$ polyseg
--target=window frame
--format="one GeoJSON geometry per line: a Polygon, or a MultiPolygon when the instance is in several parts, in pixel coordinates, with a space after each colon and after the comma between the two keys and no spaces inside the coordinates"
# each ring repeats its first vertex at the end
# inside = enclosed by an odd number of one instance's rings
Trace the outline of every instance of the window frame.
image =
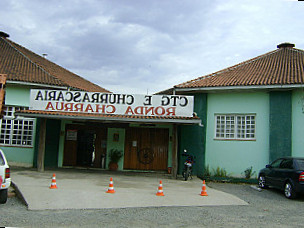
{"type": "Polygon", "coordinates": [[[27,107],[15,106],[4,106],[4,114],[2,119],[0,119],[0,147],[14,147],[33,148],[35,141],[35,137],[34,139],[36,128],[36,118],[19,117],[14,116],[14,112],[21,110],[28,109],[27,107]],[[5,126],[5,128],[2,128],[3,123],[5,126]],[[7,127],[9,122],[10,127],[7,127]]]}
{"type": "Polygon", "coordinates": [[[223,140],[246,141],[256,141],[256,114],[252,113],[248,114],[223,114],[218,113],[214,115],[214,125],[215,123],[214,132],[214,139],[217,140],[223,140]]]}

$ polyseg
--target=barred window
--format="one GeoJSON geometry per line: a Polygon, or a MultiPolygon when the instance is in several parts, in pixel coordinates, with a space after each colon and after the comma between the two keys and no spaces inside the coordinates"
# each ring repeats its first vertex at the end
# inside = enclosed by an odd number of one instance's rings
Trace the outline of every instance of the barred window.
{"type": "Polygon", "coordinates": [[[255,115],[247,115],[243,114],[233,115],[230,114],[226,115],[216,115],[215,117],[216,121],[215,138],[218,139],[229,139],[250,140],[254,140],[255,138],[255,125],[256,127],[255,115]]]}
{"type": "Polygon", "coordinates": [[[33,146],[33,138],[35,122],[35,119],[29,118],[25,118],[21,117],[15,118],[14,114],[16,110],[17,111],[27,109],[24,107],[19,107],[7,106],[5,107],[4,108],[4,114],[3,119],[0,120],[1,125],[0,123],[1,128],[0,129],[0,145],[16,146],[20,146],[29,147],[33,146]]]}

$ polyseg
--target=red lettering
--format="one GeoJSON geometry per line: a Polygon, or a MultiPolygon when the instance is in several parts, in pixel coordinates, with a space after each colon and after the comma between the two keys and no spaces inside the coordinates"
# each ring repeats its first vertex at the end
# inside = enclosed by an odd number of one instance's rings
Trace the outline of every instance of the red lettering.
{"type": "Polygon", "coordinates": [[[66,103],[64,106],[65,110],[64,108],[64,111],[73,111],[73,103],[66,103]]]}
{"type": "Polygon", "coordinates": [[[144,113],[143,114],[144,109],[143,111],[143,106],[139,106],[134,109],[134,113],[138,115],[143,115],[144,113]]]}
{"type": "Polygon", "coordinates": [[[131,107],[132,106],[128,106],[126,111],[125,114],[126,115],[130,115],[131,114],[134,115],[134,113],[131,107]],[[130,111],[130,114],[129,113],[130,111]]]}
{"type": "Polygon", "coordinates": [[[154,107],[145,107],[145,115],[147,115],[149,114],[150,111],[152,116],[154,115],[154,107]]]}
{"type": "Polygon", "coordinates": [[[89,104],[88,104],[85,110],[85,112],[90,112],[88,111],[93,112],[94,112],[94,111],[91,105],[89,104]]]}
{"type": "Polygon", "coordinates": [[[116,109],[114,105],[107,105],[107,113],[113,114],[114,112],[115,114],[116,109]],[[112,111],[109,111],[108,108],[112,108],[112,111]]]}
{"type": "Polygon", "coordinates": [[[84,104],[80,103],[76,103],[78,104],[75,104],[74,109],[74,111],[78,111],[83,112],[83,108],[84,104]]]}
{"type": "Polygon", "coordinates": [[[157,107],[155,109],[155,114],[161,116],[165,114],[165,109],[161,106],[157,107]]]}
{"type": "MultiPolygon", "coordinates": [[[[56,111],[75,112],[98,113],[103,114],[107,113],[108,114],[113,114],[117,111],[115,105],[106,105],[96,104],[92,106],[91,104],[77,103],[78,104],[73,103],[55,102],[48,102],[45,108],[46,111],[56,111]]],[[[158,116],[176,116],[176,107],[163,108],[162,106],[154,107],[138,106],[133,109],[132,106],[128,106],[125,111],[124,115],[135,115],[158,116]]]]}
{"type": "Polygon", "coordinates": [[[105,112],[105,105],[100,106],[98,103],[96,106],[95,104],[96,108],[96,112],[104,114],[105,112]]]}
{"type": "Polygon", "coordinates": [[[62,111],[64,108],[64,102],[59,102],[61,103],[57,102],[56,103],[56,110],[58,110],[62,111]],[[58,108],[59,104],[61,104],[60,109],[59,106],[58,108]]]}
{"type": "Polygon", "coordinates": [[[45,110],[50,110],[48,109],[55,110],[51,102],[48,102],[47,106],[46,106],[45,110]]]}
{"type": "Polygon", "coordinates": [[[171,116],[175,116],[175,112],[176,108],[174,107],[169,107],[171,108],[167,108],[166,112],[167,110],[167,114],[166,115],[168,116],[173,115],[171,116]]]}

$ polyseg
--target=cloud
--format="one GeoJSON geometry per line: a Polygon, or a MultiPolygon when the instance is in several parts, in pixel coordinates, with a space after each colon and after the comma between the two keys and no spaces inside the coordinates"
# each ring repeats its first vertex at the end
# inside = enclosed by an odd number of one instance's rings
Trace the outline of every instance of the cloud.
{"type": "Polygon", "coordinates": [[[1,0],[0,5],[0,29],[10,34],[12,40],[30,49],[38,54],[47,53],[50,60],[74,72],[103,87],[115,92],[144,93],[153,93],[194,78],[213,72],[275,49],[277,44],[286,41],[296,43],[297,48],[304,48],[302,26],[304,5],[297,2],[290,2],[282,0],[257,1],[243,0],[230,0],[226,1],[218,0],[194,0],[190,1],[174,0],[156,0],[150,1],[128,0],[99,1],[95,0],[81,1],[50,1],[28,0],[21,1],[15,0],[1,0]]]}

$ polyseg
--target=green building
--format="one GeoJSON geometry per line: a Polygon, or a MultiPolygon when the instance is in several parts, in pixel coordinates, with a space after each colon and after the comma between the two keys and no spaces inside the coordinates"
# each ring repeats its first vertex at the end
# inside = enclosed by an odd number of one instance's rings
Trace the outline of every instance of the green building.
{"type": "Polygon", "coordinates": [[[178,126],[198,124],[202,121],[198,117],[193,115],[192,97],[178,96],[154,96],[144,95],[138,98],[145,98],[141,106],[128,106],[126,114],[115,114],[114,110],[119,108],[114,105],[122,103],[135,103],[136,95],[120,94],[114,94],[100,86],[96,85],[10,40],[8,34],[0,31],[0,74],[6,76],[5,101],[4,114],[0,122],[0,147],[4,152],[11,166],[37,167],[39,171],[43,171],[45,167],[79,167],[108,168],[111,152],[115,150],[123,153],[118,165],[120,170],[145,170],[168,171],[176,176],[177,170],[178,126]],[[31,105],[32,100],[31,91],[40,91],[35,100],[50,100],[46,109],[34,109],[31,105]],[[86,106],[78,102],[81,93],[85,96],[83,100],[88,100],[90,95],[93,103],[86,106]],[[171,97],[175,103],[179,99],[180,107],[169,107],[167,103],[171,102],[171,97]],[[152,106],[154,98],[163,99],[159,106],[152,106]],[[67,103],[61,102],[63,94],[67,96],[66,100],[74,102],[67,103]],[[187,110],[186,116],[182,113],[177,115],[178,110],[187,110]],[[93,107],[98,108],[98,113],[92,113],[93,107]]]}
{"type": "MultiPolygon", "coordinates": [[[[31,109],[31,91],[63,91],[70,96],[73,94],[90,92],[115,95],[125,100],[133,95],[121,94],[114,94],[100,86],[96,85],[10,40],[6,33],[0,32],[0,74],[6,76],[5,101],[4,115],[0,122],[0,147],[5,153],[10,165],[17,166],[37,167],[42,170],[46,167],[88,167],[108,169],[110,151],[117,150],[122,152],[122,157],[119,163],[119,170],[139,170],[172,171],[173,175],[180,174],[185,159],[182,155],[185,149],[195,156],[194,174],[203,175],[206,167],[211,171],[218,169],[226,170],[230,176],[242,176],[245,170],[251,166],[256,172],[275,159],[282,156],[291,156],[304,157],[304,89],[304,51],[295,48],[293,44],[287,43],[280,44],[276,50],[219,71],[175,86],[171,89],[160,93],[162,98],[175,102],[179,98],[182,106],[188,103],[181,99],[194,99],[189,109],[193,115],[172,115],[173,109],[165,109],[163,105],[149,108],[141,106],[129,111],[127,115],[113,113],[115,106],[110,104],[98,108],[105,113],[65,112],[59,101],[47,110],[31,109]],[[172,93],[172,97],[165,96],[172,93]]],[[[146,96],[145,104],[149,103],[152,96],[146,96]]],[[[66,109],[72,109],[67,104],[66,109]]]]}
{"type": "Polygon", "coordinates": [[[267,164],[277,158],[283,156],[289,156],[304,157],[304,67],[304,51],[294,48],[295,44],[281,43],[275,50],[219,71],[175,86],[171,89],[160,93],[193,95],[195,99],[195,111],[202,121],[203,126],[180,126],[180,155],[183,149],[187,149],[197,156],[196,171],[199,175],[203,175],[205,167],[209,167],[209,171],[215,171],[216,169],[225,170],[229,175],[238,177],[243,176],[246,169],[252,167],[257,172],[267,164]]]}

